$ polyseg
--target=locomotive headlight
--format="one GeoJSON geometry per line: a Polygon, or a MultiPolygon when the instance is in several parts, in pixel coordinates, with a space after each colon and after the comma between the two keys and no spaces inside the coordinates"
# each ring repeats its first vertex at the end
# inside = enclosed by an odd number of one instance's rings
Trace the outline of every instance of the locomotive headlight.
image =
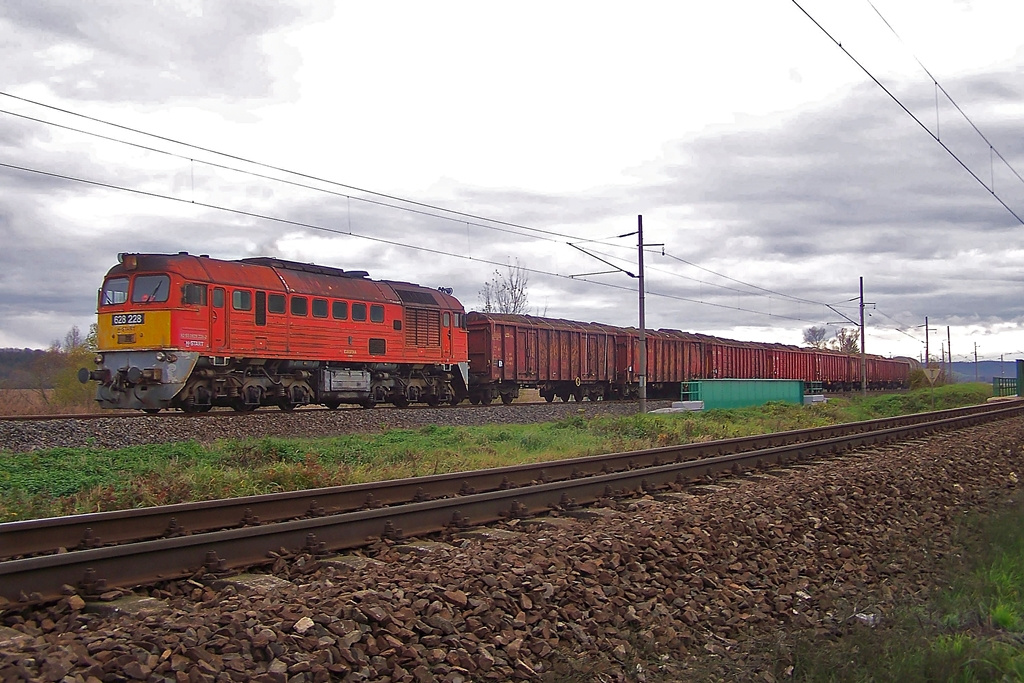
{"type": "Polygon", "coordinates": [[[102,354],[97,354],[94,359],[94,363],[98,365],[102,364],[104,360],[104,358],[102,354]]]}
{"type": "Polygon", "coordinates": [[[155,358],[157,362],[163,362],[167,360],[167,357],[165,353],[161,351],[160,351],[155,354],[155,358]]]}

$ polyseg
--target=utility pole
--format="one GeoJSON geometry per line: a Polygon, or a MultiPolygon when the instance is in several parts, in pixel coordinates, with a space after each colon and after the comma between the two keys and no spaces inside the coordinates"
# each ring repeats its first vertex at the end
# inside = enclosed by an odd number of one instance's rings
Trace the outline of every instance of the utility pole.
{"type": "MultiPolygon", "coordinates": [[[[634,232],[638,235],[638,275],[626,270],[570,242],[568,245],[610,266],[616,270],[572,275],[568,277],[581,277],[585,275],[597,275],[617,272],[621,272],[632,278],[638,279],[639,299],[639,370],[638,374],[639,386],[639,409],[641,413],[646,413],[647,381],[647,356],[645,318],[645,295],[643,251],[646,246],[665,247],[663,243],[645,244],[643,238],[642,215],[638,215],[638,230],[634,232]]],[[[631,232],[616,236],[620,238],[631,236],[635,233],[631,232]]]]}
{"type": "Polygon", "coordinates": [[[924,366],[927,370],[930,360],[929,355],[929,337],[928,318],[929,317],[925,316],[925,332],[926,336],[925,345],[925,362],[924,366]]]}
{"type": "Polygon", "coordinates": [[[639,413],[646,413],[647,385],[647,356],[645,322],[645,295],[643,251],[644,247],[642,221],[642,215],[638,215],[638,272],[639,306],[639,342],[640,346],[639,353],[639,413]]]}
{"type": "Polygon", "coordinates": [[[866,357],[865,342],[866,338],[864,308],[865,307],[864,298],[864,290],[863,275],[859,279],[860,285],[860,333],[861,338],[860,343],[861,388],[863,397],[867,395],[866,371],[866,357]]]}
{"type": "Polygon", "coordinates": [[[950,326],[947,326],[947,347],[948,366],[946,382],[949,384],[953,383],[952,353],[951,346],[950,326]]]}
{"type": "Polygon", "coordinates": [[[978,343],[974,342],[974,353],[975,375],[975,382],[979,382],[979,372],[978,363],[977,348],[977,344],[978,343]]]}

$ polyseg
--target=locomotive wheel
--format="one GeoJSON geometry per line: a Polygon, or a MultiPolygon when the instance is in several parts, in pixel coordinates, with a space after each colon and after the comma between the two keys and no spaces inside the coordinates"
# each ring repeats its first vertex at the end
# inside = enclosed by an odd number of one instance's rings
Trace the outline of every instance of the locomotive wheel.
{"type": "Polygon", "coordinates": [[[462,398],[457,396],[453,394],[448,401],[449,405],[453,406],[457,405],[461,402],[462,398]]]}
{"type": "Polygon", "coordinates": [[[431,407],[437,407],[440,403],[440,398],[436,394],[432,394],[427,396],[426,401],[427,405],[431,407]]]}
{"type": "Polygon", "coordinates": [[[244,403],[243,401],[239,399],[232,403],[232,408],[237,412],[251,412],[257,409],[259,407],[257,405],[244,403]]]}
{"type": "Polygon", "coordinates": [[[336,410],[340,407],[340,402],[336,401],[326,401],[325,406],[330,410],[336,410]]]}
{"type": "Polygon", "coordinates": [[[510,393],[506,393],[500,395],[501,400],[504,405],[508,405],[512,403],[515,397],[510,393]]]}
{"type": "Polygon", "coordinates": [[[278,403],[278,407],[283,411],[289,412],[294,411],[295,405],[288,400],[284,399],[278,403]]]}
{"type": "Polygon", "coordinates": [[[403,408],[407,407],[409,404],[409,399],[405,395],[401,395],[395,397],[392,402],[396,407],[403,408]]]}
{"type": "Polygon", "coordinates": [[[161,408],[144,408],[146,409],[142,409],[144,413],[151,414],[156,414],[160,412],[161,412],[161,408]]]}
{"type": "Polygon", "coordinates": [[[366,397],[360,401],[360,405],[365,409],[371,409],[375,406],[376,402],[372,397],[366,397]]]}

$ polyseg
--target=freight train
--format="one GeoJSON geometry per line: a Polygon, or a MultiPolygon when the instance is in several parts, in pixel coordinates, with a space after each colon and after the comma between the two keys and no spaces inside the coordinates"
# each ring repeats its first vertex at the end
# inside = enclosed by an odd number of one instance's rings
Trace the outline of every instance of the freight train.
{"type": "MultiPolygon", "coordinates": [[[[78,379],[97,382],[97,400],[103,408],[204,412],[218,405],[246,412],[266,405],[288,410],[308,404],[373,406],[384,401],[401,407],[414,403],[511,403],[523,388],[536,388],[547,401],[632,399],[639,394],[639,337],[637,329],[520,315],[468,313],[447,288],[433,289],[410,283],[369,279],[367,273],[261,257],[229,261],[181,252],[177,254],[121,254],[98,291],[98,351],[93,370],[82,368],[78,379]]],[[[705,378],[781,378],[819,382],[826,391],[860,386],[860,356],[773,344],[741,342],[672,330],[647,331],[647,384],[649,397],[677,398],[686,383],[705,378]]],[[[869,355],[867,368],[869,388],[895,388],[907,385],[909,363],[869,355]]]]}

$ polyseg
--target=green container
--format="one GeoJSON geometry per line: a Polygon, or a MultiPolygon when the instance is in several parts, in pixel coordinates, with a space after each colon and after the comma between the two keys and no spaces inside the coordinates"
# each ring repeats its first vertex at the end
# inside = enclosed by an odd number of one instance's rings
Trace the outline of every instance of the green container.
{"type": "Polygon", "coordinates": [[[704,410],[735,408],[760,405],[772,401],[780,401],[802,405],[804,401],[804,382],[799,380],[756,380],[722,379],[720,380],[704,380],[683,385],[681,400],[704,401],[704,410]]]}

